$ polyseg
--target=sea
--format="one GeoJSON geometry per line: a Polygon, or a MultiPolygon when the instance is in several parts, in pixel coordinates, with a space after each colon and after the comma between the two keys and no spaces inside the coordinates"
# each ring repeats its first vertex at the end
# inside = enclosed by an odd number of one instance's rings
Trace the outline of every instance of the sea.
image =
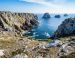
{"type": "Polygon", "coordinates": [[[64,16],[64,14],[50,14],[51,18],[47,19],[42,18],[44,14],[37,14],[38,18],[38,22],[39,22],[38,26],[35,28],[34,28],[26,33],[25,34],[25,35],[30,36],[35,39],[46,39],[53,35],[55,31],[56,31],[58,27],[65,19],[70,18],[74,18],[75,16],[75,14],[67,14],[67,16],[64,16]],[[60,15],[60,18],[55,18],[55,15],[60,15]]]}

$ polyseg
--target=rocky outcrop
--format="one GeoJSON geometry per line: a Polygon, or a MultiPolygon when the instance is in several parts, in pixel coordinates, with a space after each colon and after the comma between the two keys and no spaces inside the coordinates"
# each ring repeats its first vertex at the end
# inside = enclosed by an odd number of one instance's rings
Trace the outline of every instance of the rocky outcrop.
{"type": "Polygon", "coordinates": [[[68,15],[69,14],[64,14],[64,17],[67,17],[68,15]]]}
{"type": "Polygon", "coordinates": [[[47,44],[47,42],[39,41],[31,39],[31,37],[20,36],[17,34],[13,32],[3,31],[1,31],[0,34],[0,58],[56,58],[56,54],[57,56],[56,52],[57,53],[59,48],[58,47],[44,48],[46,49],[42,48],[42,46],[47,44]]]}
{"type": "Polygon", "coordinates": [[[31,13],[14,13],[10,12],[0,11],[0,28],[1,26],[4,30],[11,31],[19,31],[20,32],[31,29],[32,27],[38,25],[38,23],[37,18],[38,20],[37,15],[35,15],[31,13]]]}
{"type": "Polygon", "coordinates": [[[42,42],[35,40],[34,41],[31,37],[27,36],[29,37],[19,35],[18,33],[20,32],[20,33],[26,30],[28,30],[33,27],[37,25],[38,24],[37,20],[37,16],[33,14],[27,13],[18,13],[4,12],[0,11],[0,58],[55,58],[56,56],[55,52],[56,53],[57,52],[57,48],[58,47],[49,49],[47,48],[48,49],[41,48],[42,46],[47,44],[47,42],[42,42]]]}
{"type": "Polygon", "coordinates": [[[61,39],[63,43],[59,50],[58,54],[60,58],[74,58],[75,56],[75,36],[68,36],[70,37],[60,38],[60,41],[61,39]]]}
{"type": "Polygon", "coordinates": [[[55,37],[59,37],[71,35],[75,35],[75,18],[67,18],[69,19],[65,19],[62,23],[62,24],[59,25],[57,30],[55,32],[53,36],[55,37]]]}
{"type": "Polygon", "coordinates": [[[60,15],[55,15],[55,18],[60,18],[60,15]]]}
{"type": "Polygon", "coordinates": [[[50,14],[49,13],[45,13],[42,18],[45,19],[49,19],[50,18],[50,14]]]}
{"type": "MultiPolygon", "coordinates": [[[[37,20],[37,16],[36,16],[33,14],[30,15],[29,13],[18,13],[4,12],[0,12],[0,58],[56,58],[63,57],[63,55],[64,55],[68,54],[67,55],[71,53],[74,52],[75,48],[75,37],[72,37],[71,40],[66,40],[64,37],[63,40],[62,39],[59,41],[63,41],[61,42],[63,43],[59,46],[55,45],[57,46],[49,47],[48,48],[46,47],[43,46],[47,46],[48,42],[47,41],[45,42],[46,41],[42,42],[44,41],[33,40],[31,37],[27,36],[29,37],[24,36],[20,36],[20,35],[16,33],[18,31],[21,32],[29,29],[38,24],[36,18],[37,20]],[[13,31],[17,31],[15,32],[13,32],[13,31]],[[63,49],[63,53],[62,51],[63,49]],[[24,29],[25,28],[27,29],[24,29]],[[70,53],[69,52],[70,50],[70,53]]],[[[60,44],[58,41],[58,40],[54,42],[58,44],[60,44]]]]}

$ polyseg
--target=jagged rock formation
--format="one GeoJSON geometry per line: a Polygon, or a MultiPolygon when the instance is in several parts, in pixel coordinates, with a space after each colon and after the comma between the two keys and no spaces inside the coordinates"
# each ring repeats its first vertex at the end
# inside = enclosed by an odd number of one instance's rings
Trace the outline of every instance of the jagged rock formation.
{"type": "MultiPolygon", "coordinates": [[[[3,31],[1,31],[0,34],[0,50],[4,50],[3,51],[3,55],[0,54],[0,58],[38,58],[36,57],[41,58],[56,58],[57,56],[57,54],[55,53],[57,53],[59,48],[57,47],[48,48],[44,49],[45,48],[41,48],[42,46],[47,44],[47,42],[44,42],[40,41],[42,42],[35,40],[31,39],[30,37],[20,36],[17,34],[13,32],[3,31]],[[40,46],[41,46],[41,47],[40,48],[40,46]]],[[[1,51],[0,52],[1,54],[1,51]]]]}
{"type": "Polygon", "coordinates": [[[34,40],[30,37],[23,36],[18,34],[17,32],[19,31],[20,33],[26,30],[28,30],[39,23],[37,21],[37,16],[33,14],[27,13],[18,13],[4,12],[0,11],[0,58],[55,58],[56,57],[56,53],[58,50],[58,48],[57,47],[48,49],[49,48],[45,49],[41,48],[42,46],[47,44],[47,42],[42,42],[35,40],[34,40]]]}
{"type": "Polygon", "coordinates": [[[47,19],[51,18],[50,17],[50,14],[49,13],[45,13],[42,18],[47,19]]]}
{"type": "Polygon", "coordinates": [[[55,15],[55,18],[60,18],[60,15],[55,15]]]}
{"type": "Polygon", "coordinates": [[[64,14],[65,17],[69,15],[68,14],[64,14]]]}
{"type": "Polygon", "coordinates": [[[59,53],[58,54],[60,58],[75,58],[75,36],[68,36],[70,37],[60,38],[61,41],[62,39],[63,44],[59,50],[59,53]]]}
{"type": "Polygon", "coordinates": [[[55,31],[54,36],[56,37],[60,37],[64,36],[73,35],[75,34],[75,18],[67,18],[69,19],[65,19],[62,23],[63,24],[59,25],[57,30],[55,31]]]}
{"type": "Polygon", "coordinates": [[[0,11],[0,25],[4,30],[15,31],[19,31],[20,32],[31,29],[32,27],[38,25],[38,23],[37,18],[38,20],[37,15],[35,15],[31,13],[14,13],[8,12],[0,11]]]}
{"type": "Polygon", "coordinates": [[[74,58],[75,56],[75,18],[67,18],[69,19],[65,19],[58,27],[58,29],[57,29],[52,37],[52,38],[56,39],[54,38],[61,40],[62,41],[62,45],[59,46],[58,44],[59,48],[58,52],[57,55],[58,53],[58,58],[74,58]],[[69,35],[70,35],[70,36],[69,37],[69,35]],[[65,37],[64,38],[64,36],[65,36],[65,37]]]}
{"type": "Polygon", "coordinates": [[[48,48],[44,48],[44,46],[45,46],[49,43],[47,41],[45,42],[34,40],[30,37],[22,36],[21,36],[17,33],[16,32],[18,31],[22,32],[24,30],[24,31],[28,29],[23,29],[24,28],[28,27],[26,28],[30,29],[31,24],[33,26],[38,24],[36,19],[38,19],[36,18],[38,17],[33,14],[30,15],[29,13],[18,13],[4,12],[0,12],[0,58],[59,58],[60,56],[64,57],[62,56],[65,55],[64,53],[66,52],[67,56],[68,55],[67,51],[73,52],[72,51],[74,52],[75,48],[75,37],[70,40],[72,41],[68,40],[61,40],[63,43],[63,45],[56,47],[58,46],[48,48]],[[64,48],[61,49],[64,50],[64,52],[61,52],[61,50],[60,48],[64,46],[65,45],[66,45],[64,48]],[[65,44],[67,43],[71,43],[68,45],[65,44]],[[74,49],[69,49],[69,47],[73,48],[74,49]],[[14,25],[16,25],[17,28],[16,29],[14,25]],[[17,17],[18,15],[19,17],[20,18],[17,17]],[[15,32],[13,32],[13,31],[17,31],[15,32]],[[64,54],[62,55],[60,54],[64,54]]]}

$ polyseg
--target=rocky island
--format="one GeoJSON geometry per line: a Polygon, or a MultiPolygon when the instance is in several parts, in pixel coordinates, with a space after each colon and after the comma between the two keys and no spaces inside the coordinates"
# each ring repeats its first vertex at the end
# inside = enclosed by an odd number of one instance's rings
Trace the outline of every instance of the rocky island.
{"type": "Polygon", "coordinates": [[[60,18],[62,16],[58,15],[55,15],[55,18],[60,18]]]}
{"type": "Polygon", "coordinates": [[[64,14],[65,17],[69,15],[68,14],[64,14]]]}
{"type": "Polygon", "coordinates": [[[49,13],[45,13],[42,18],[47,19],[51,18],[50,14],[49,13]]]}

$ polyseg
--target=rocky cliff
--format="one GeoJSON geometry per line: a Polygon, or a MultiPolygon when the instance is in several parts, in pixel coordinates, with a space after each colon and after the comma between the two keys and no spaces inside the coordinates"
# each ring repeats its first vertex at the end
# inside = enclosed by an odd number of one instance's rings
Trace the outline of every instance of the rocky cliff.
{"type": "Polygon", "coordinates": [[[38,20],[37,16],[31,13],[14,13],[2,11],[0,11],[0,58],[42,58],[40,57],[44,58],[42,57],[49,58],[50,58],[49,54],[51,54],[47,51],[50,49],[45,49],[47,50],[43,49],[43,51],[39,46],[43,45],[45,43],[46,45],[46,42],[40,42],[36,40],[34,40],[30,37],[22,36],[18,34],[21,33],[26,30],[29,30],[33,27],[38,25],[38,23],[37,18],[38,20]]]}
{"type": "Polygon", "coordinates": [[[32,27],[38,25],[38,23],[37,19],[38,19],[37,15],[35,15],[31,13],[16,13],[8,12],[0,11],[0,27],[1,27],[5,30],[10,31],[23,32],[23,31],[31,29],[32,27]]]}
{"type": "MultiPolygon", "coordinates": [[[[17,33],[17,32],[21,32],[32,28],[34,26],[38,24],[37,20],[37,16],[33,14],[27,13],[18,13],[4,12],[0,12],[0,58],[58,58],[62,57],[61,58],[65,56],[65,57],[71,53],[73,53],[71,54],[75,53],[75,35],[74,37],[70,37],[62,38],[61,43],[62,41],[62,45],[60,46],[48,47],[47,49],[46,47],[48,43],[47,41],[45,42],[46,41],[41,41],[33,40],[31,37],[21,36],[18,34],[17,33]]],[[[71,56],[70,58],[72,58],[71,56]]]]}
{"type": "Polygon", "coordinates": [[[66,19],[59,25],[57,30],[55,31],[54,36],[57,37],[67,36],[71,35],[75,35],[75,18],[69,18],[67,19],[66,19]]]}
{"type": "Polygon", "coordinates": [[[19,35],[18,32],[20,33],[26,30],[28,30],[37,25],[38,24],[37,19],[38,19],[36,15],[29,13],[16,13],[6,12],[0,11],[0,58],[56,58],[57,54],[55,53],[57,53],[59,48],[57,47],[48,48],[44,49],[44,46],[47,45],[47,42],[45,42],[34,40],[30,37],[28,36],[29,37],[19,35]]]}

